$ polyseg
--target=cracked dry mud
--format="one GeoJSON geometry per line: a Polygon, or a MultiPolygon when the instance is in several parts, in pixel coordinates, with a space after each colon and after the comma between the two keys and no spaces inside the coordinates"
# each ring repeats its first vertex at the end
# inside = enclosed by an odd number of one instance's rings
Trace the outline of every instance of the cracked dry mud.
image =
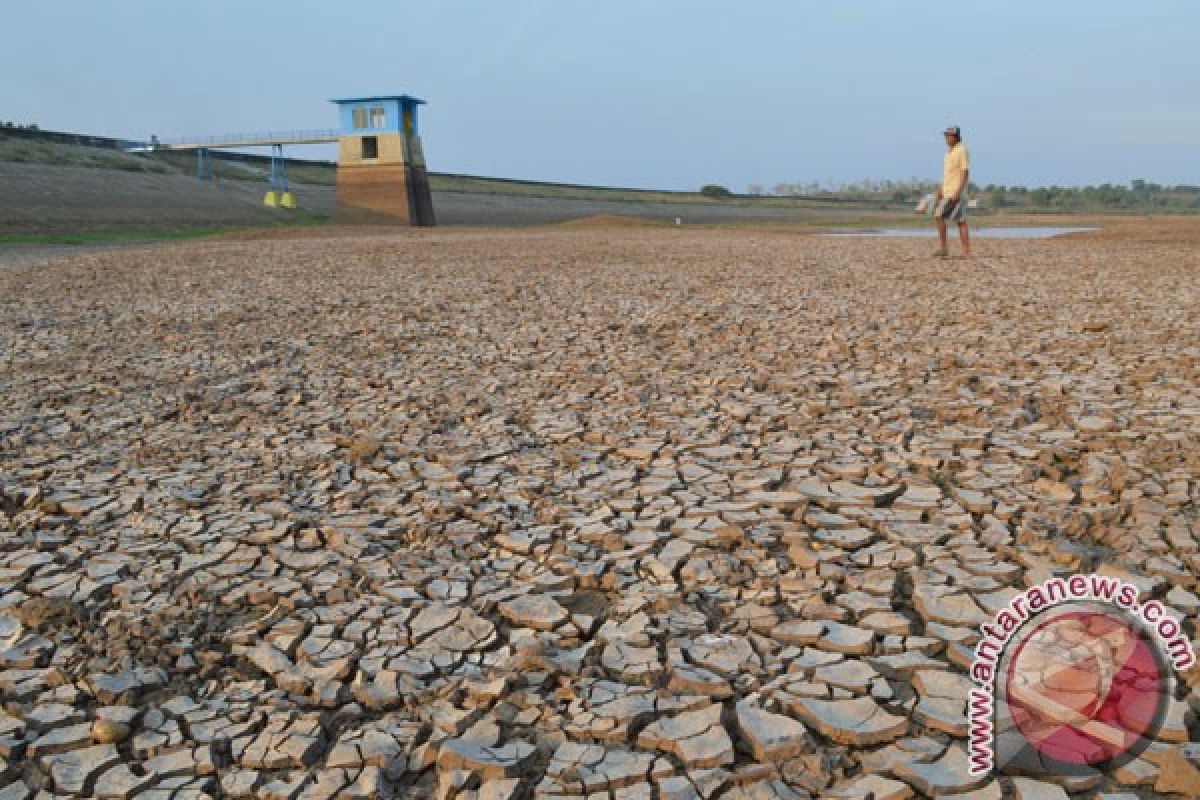
{"type": "Polygon", "coordinates": [[[983,243],[975,261],[931,261],[928,242],[825,239],[764,232],[593,229],[513,232],[431,231],[204,243],[107,253],[0,273],[0,699],[0,798],[102,797],[177,798],[684,798],[1197,796],[1200,678],[1184,675],[1159,742],[1112,776],[975,779],[967,773],[964,688],[976,628],[1020,589],[1057,574],[1092,570],[1123,577],[1193,621],[1200,606],[1200,270],[1193,246],[1103,239],[983,243]]]}

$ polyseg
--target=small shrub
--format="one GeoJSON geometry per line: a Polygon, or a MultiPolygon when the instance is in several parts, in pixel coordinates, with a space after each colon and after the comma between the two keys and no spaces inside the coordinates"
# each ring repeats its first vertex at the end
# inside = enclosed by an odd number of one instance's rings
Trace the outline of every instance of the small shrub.
{"type": "Polygon", "coordinates": [[[733,193],[726,187],[720,185],[710,184],[702,187],[700,192],[703,196],[711,198],[728,198],[733,196],[733,193]]]}

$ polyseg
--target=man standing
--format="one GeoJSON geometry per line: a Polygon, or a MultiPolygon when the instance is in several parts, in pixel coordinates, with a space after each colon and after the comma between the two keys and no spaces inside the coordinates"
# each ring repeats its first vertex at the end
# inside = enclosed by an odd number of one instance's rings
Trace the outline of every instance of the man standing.
{"type": "Polygon", "coordinates": [[[943,131],[948,150],[943,162],[943,180],[937,196],[938,201],[935,216],[939,240],[939,249],[934,255],[941,257],[948,256],[946,219],[952,220],[957,223],[964,257],[970,257],[969,233],[966,218],[967,197],[966,193],[969,177],[969,157],[963,142],[959,126],[952,126],[943,131]]]}

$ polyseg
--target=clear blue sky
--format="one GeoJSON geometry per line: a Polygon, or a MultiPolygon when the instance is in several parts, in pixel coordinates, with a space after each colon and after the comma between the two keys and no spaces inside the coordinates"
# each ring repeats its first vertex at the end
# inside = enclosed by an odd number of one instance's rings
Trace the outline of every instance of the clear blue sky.
{"type": "MultiPolygon", "coordinates": [[[[1123,182],[1139,177],[1164,183],[1200,183],[1200,4],[1193,0],[940,2],[893,0],[473,0],[352,0],[157,0],[33,0],[5,3],[0,31],[0,120],[35,121],[45,128],[135,137],[336,126],[332,96],[403,91],[424,97],[423,142],[432,170],[644,187],[691,188],[713,181],[741,191],[752,184],[937,177],[943,150],[938,132],[948,123],[961,124],[973,158],[972,177],[982,183],[1042,185],[1123,182]]],[[[328,151],[296,148],[295,156],[328,157],[328,151]]]]}

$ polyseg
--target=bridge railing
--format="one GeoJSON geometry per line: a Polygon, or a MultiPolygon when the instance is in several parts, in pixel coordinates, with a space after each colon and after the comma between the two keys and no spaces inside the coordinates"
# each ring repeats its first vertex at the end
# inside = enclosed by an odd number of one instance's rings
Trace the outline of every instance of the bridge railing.
{"type": "Polygon", "coordinates": [[[273,131],[249,133],[237,133],[209,136],[159,138],[144,144],[149,147],[174,148],[190,148],[256,146],[305,142],[336,141],[339,137],[339,129],[298,129],[294,130],[273,131]]]}

